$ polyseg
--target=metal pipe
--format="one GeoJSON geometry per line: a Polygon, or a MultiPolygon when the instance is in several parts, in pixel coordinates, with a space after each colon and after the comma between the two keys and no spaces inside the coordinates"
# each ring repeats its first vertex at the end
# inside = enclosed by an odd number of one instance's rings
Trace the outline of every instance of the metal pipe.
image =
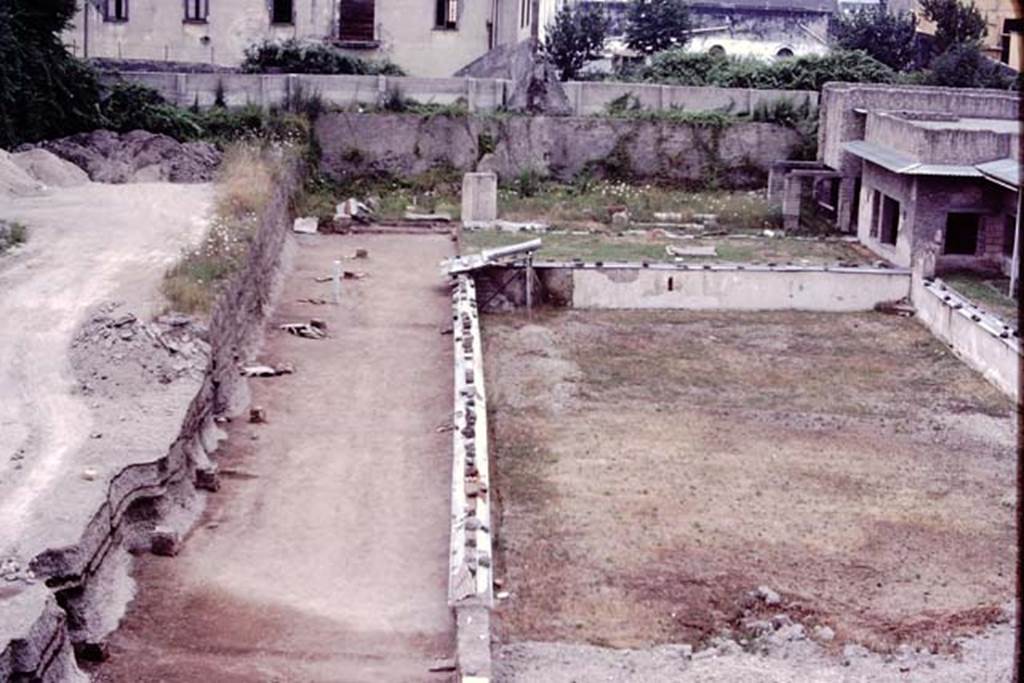
{"type": "Polygon", "coordinates": [[[539,237],[530,241],[484,250],[480,253],[485,260],[522,254],[524,256],[537,250],[541,247],[542,241],[539,237]]]}
{"type": "Polygon", "coordinates": [[[1022,197],[1020,189],[1018,189],[1018,202],[1015,222],[1013,255],[1012,257],[1009,290],[1008,294],[1012,299],[1017,286],[1017,280],[1020,263],[1021,220],[1021,214],[1024,209],[1024,201],[1022,197]]]}

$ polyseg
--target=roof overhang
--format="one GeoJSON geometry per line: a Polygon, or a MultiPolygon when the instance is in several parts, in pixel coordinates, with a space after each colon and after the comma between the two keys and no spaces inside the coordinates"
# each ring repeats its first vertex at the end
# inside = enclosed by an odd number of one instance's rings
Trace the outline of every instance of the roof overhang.
{"type": "Polygon", "coordinates": [[[1020,161],[1010,158],[1005,158],[976,165],[978,170],[988,179],[1010,190],[1020,190],[1020,161]]]}
{"type": "Polygon", "coordinates": [[[986,176],[975,165],[957,165],[921,163],[907,154],[891,149],[885,148],[870,142],[860,140],[845,143],[843,147],[846,151],[864,160],[882,167],[894,173],[903,175],[981,178],[986,176]]]}

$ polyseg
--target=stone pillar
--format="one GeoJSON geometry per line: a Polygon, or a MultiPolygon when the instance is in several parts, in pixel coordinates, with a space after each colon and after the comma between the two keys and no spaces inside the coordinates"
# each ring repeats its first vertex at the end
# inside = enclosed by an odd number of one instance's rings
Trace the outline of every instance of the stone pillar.
{"type": "Polygon", "coordinates": [[[464,227],[492,227],[497,219],[497,176],[492,172],[473,172],[464,174],[462,188],[462,210],[461,219],[464,227]]]}
{"type": "Polygon", "coordinates": [[[795,231],[799,229],[800,214],[804,176],[792,172],[785,175],[782,206],[783,226],[786,231],[795,231]]]}
{"type": "Polygon", "coordinates": [[[856,178],[852,176],[844,176],[839,181],[839,188],[836,212],[836,226],[839,231],[845,233],[850,233],[855,232],[854,227],[857,217],[853,215],[853,207],[855,203],[855,182],[856,178]]]}

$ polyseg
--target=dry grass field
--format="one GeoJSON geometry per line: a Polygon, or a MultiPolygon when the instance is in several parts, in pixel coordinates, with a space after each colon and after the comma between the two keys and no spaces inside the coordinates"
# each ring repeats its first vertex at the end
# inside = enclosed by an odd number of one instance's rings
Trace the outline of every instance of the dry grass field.
{"type": "Polygon", "coordinates": [[[740,639],[750,615],[784,612],[809,628],[825,624],[836,632],[828,648],[854,642],[885,653],[903,642],[945,652],[955,636],[973,633],[999,618],[999,607],[1014,597],[1015,415],[1010,401],[971,371],[915,321],[876,314],[629,312],[545,311],[528,320],[522,315],[487,316],[484,326],[497,493],[501,507],[498,570],[510,595],[499,607],[500,634],[505,641],[562,641],[630,648],[682,641],[699,645],[726,629],[740,639]],[[779,593],[782,603],[770,606],[750,596],[761,585],[779,593]]]}

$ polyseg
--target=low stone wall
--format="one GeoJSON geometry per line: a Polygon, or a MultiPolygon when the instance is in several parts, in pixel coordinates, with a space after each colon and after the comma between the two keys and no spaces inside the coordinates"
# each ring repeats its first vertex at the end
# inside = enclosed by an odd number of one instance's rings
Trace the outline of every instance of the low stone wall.
{"type": "Polygon", "coordinates": [[[799,142],[799,134],[790,128],[768,123],[743,122],[717,128],[688,123],[624,118],[523,116],[456,116],[341,112],[320,116],[314,130],[322,150],[321,171],[337,180],[369,174],[417,175],[439,167],[465,172],[477,170],[478,162],[489,152],[480,170],[493,170],[505,181],[527,171],[567,181],[584,171],[598,177],[623,177],[699,183],[716,176],[722,186],[763,187],[772,162],[789,157],[799,142]]]}
{"type": "MultiPolygon", "coordinates": [[[[167,72],[130,71],[104,74],[103,79],[109,83],[121,78],[146,85],[159,91],[164,98],[180,106],[211,107],[220,91],[229,107],[253,104],[265,107],[280,106],[299,93],[317,94],[328,104],[339,107],[380,104],[385,93],[394,90],[421,103],[449,104],[462,100],[471,111],[494,111],[507,105],[511,97],[512,83],[506,79],[480,78],[427,78],[384,76],[167,72]]],[[[587,115],[606,111],[608,104],[624,95],[633,96],[645,109],[698,111],[727,110],[735,113],[750,112],[759,104],[786,99],[796,104],[817,104],[818,92],[759,89],[674,86],[637,83],[593,82],[568,82],[563,84],[575,115],[587,115]]]]}
{"type": "Polygon", "coordinates": [[[118,597],[103,594],[101,575],[107,562],[125,548],[147,549],[150,533],[161,520],[160,500],[165,496],[186,497],[195,495],[196,489],[217,490],[218,484],[216,466],[209,458],[220,440],[215,418],[233,412],[248,400],[247,389],[237,367],[257,340],[269,310],[277,273],[291,225],[290,207],[292,194],[300,185],[303,169],[295,163],[283,174],[264,213],[246,265],[226,289],[216,304],[209,326],[210,360],[202,385],[191,402],[180,431],[166,453],[149,462],[130,465],[109,480],[106,500],[88,523],[78,544],[49,550],[32,559],[31,569],[39,580],[24,597],[36,602],[20,612],[25,618],[23,633],[9,633],[0,628],[6,639],[0,642],[0,681],[13,680],[63,681],[73,677],[75,667],[70,658],[70,645],[83,646],[82,638],[101,629],[91,622],[102,618],[99,613],[123,607],[107,604],[118,597]]]}
{"type": "Polygon", "coordinates": [[[449,603],[456,612],[458,668],[463,676],[490,677],[490,612],[493,602],[493,562],[487,408],[480,330],[474,281],[468,276],[459,276],[453,283],[454,402],[453,425],[453,456],[451,502],[451,541],[449,587],[449,603]]]}
{"type": "MultiPolygon", "coordinates": [[[[872,310],[879,303],[896,301],[909,296],[910,274],[908,270],[867,267],[793,266],[773,266],[756,264],[694,265],[663,263],[620,263],[536,262],[534,266],[541,289],[539,299],[549,303],[587,309],[780,310],[795,310],[837,312],[872,310]]],[[[484,310],[491,309],[492,295],[503,305],[524,306],[523,278],[516,278],[497,291],[496,284],[508,281],[505,268],[491,268],[477,275],[484,310]]]]}
{"type": "Polygon", "coordinates": [[[950,346],[955,354],[1016,402],[1020,402],[1020,374],[1021,350],[1019,337],[1003,321],[979,308],[947,286],[940,280],[928,281],[915,275],[912,290],[912,299],[918,319],[939,339],[950,346]]]}

